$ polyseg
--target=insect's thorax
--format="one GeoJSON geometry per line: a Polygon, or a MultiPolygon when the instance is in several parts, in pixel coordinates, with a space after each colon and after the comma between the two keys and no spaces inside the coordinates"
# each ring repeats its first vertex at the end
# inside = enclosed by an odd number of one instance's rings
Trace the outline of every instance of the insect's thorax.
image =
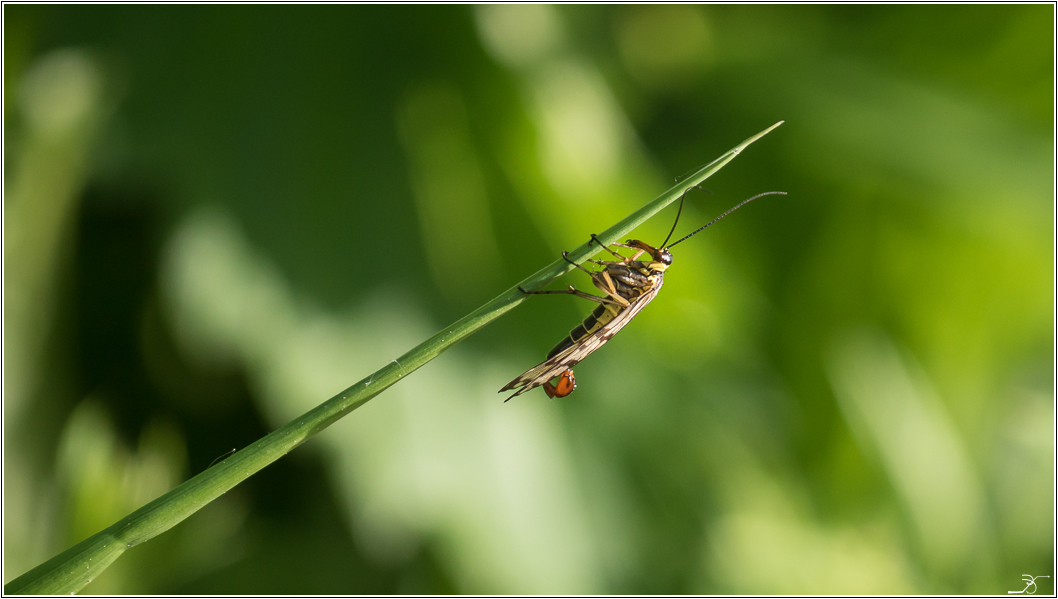
{"type": "MultiPolygon", "coordinates": [[[[657,287],[663,279],[664,273],[650,268],[651,262],[632,261],[624,264],[609,264],[604,270],[613,284],[617,294],[630,301],[657,287]]],[[[600,275],[596,275],[592,277],[594,285],[604,291],[608,291],[608,286],[604,278],[600,275]]]]}

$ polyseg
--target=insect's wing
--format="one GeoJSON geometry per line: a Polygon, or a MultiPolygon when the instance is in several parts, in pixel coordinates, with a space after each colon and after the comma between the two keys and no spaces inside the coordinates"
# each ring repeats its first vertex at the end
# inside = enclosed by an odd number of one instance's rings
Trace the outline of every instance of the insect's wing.
{"type": "Polygon", "coordinates": [[[584,359],[605,342],[600,340],[598,334],[602,329],[560,353],[532,368],[513,380],[501,389],[500,392],[520,387],[523,387],[510,397],[516,396],[542,385],[578,363],[584,359]]]}
{"type": "MultiPolygon", "coordinates": [[[[534,381],[540,381],[533,384],[530,388],[541,385],[545,382],[558,375],[568,362],[567,357],[574,348],[573,346],[562,352],[533,367],[517,377],[498,391],[503,392],[518,387],[531,384],[534,381]]],[[[524,389],[518,392],[523,392],[529,389],[524,389]]]]}
{"type": "Polygon", "coordinates": [[[542,385],[580,362],[608,341],[628,323],[644,307],[655,298],[661,287],[661,280],[658,285],[633,301],[633,302],[597,331],[558,354],[525,372],[502,388],[499,392],[521,387],[517,392],[510,396],[507,400],[542,385]]]}

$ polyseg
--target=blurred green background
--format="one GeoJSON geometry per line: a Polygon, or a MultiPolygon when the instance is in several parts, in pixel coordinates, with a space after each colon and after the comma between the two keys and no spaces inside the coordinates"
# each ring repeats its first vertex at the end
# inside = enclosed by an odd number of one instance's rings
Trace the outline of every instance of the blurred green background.
{"type": "MultiPolygon", "coordinates": [[[[21,6],[5,5],[4,579],[5,583],[342,390],[664,191],[679,177],[780,119],[787,123],[751,147],[689,198],[677,234],[684,234],[748,196],[773,189],[790,193],[761,199],[677,248],[664,292],[623,333],[577,368],[577,393],[551,402],[539,390],[504,405],[495,390],[538,361],[592,306],[573,297],[534,298],[157,539],[131,550],[85,590],[90,593],[999,593],[1023,589],[1022,574],[1054,575],[1053,6],[21,6]]],[[[675,217],[670,208],[635,233],[659,243],[675,217]]],[[[561,280],[590,289],[586,275],[561,280]]]]}

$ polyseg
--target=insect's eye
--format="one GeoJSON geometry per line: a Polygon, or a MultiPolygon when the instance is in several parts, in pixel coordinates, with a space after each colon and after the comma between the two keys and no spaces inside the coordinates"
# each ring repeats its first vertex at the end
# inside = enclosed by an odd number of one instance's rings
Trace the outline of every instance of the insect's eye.
{"type": "Polygon", "coordinates": [[[663,250],[660,254],[660,262],[667,266],[672,264],[673,258],[671,254],[668,250],[663,250]]]}

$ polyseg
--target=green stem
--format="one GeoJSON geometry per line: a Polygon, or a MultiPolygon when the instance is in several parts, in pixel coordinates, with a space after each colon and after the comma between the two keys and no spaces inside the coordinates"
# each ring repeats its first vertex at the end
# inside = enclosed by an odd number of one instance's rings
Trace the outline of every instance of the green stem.
{"type": "MultiPolygon", "coordinates": [[[[526,297],[515,285],[491,301],[425,341],[379,370],[303,415],[173,489],[104,530],[90,537],[13,580],[4,587],[5,594],[67,594],[80,590],[129,548],[144,542],[169,529],[250,476],[279,458],[468,336],[524,301],[526,297]]],[[[778,126],[780,122],[743,142],[598,236],[605,243],[615,242],[680,197],[685,190],[702,182],[725,165],[749,145],[778,126]]],[[[551,282],[573,268],[567,261],[559,259],[518,284],[527,288],[537,288],[551,282]]],[[[598,245],[585,243],[567,254],[578,264],[602,250],[598,245]]]]}

